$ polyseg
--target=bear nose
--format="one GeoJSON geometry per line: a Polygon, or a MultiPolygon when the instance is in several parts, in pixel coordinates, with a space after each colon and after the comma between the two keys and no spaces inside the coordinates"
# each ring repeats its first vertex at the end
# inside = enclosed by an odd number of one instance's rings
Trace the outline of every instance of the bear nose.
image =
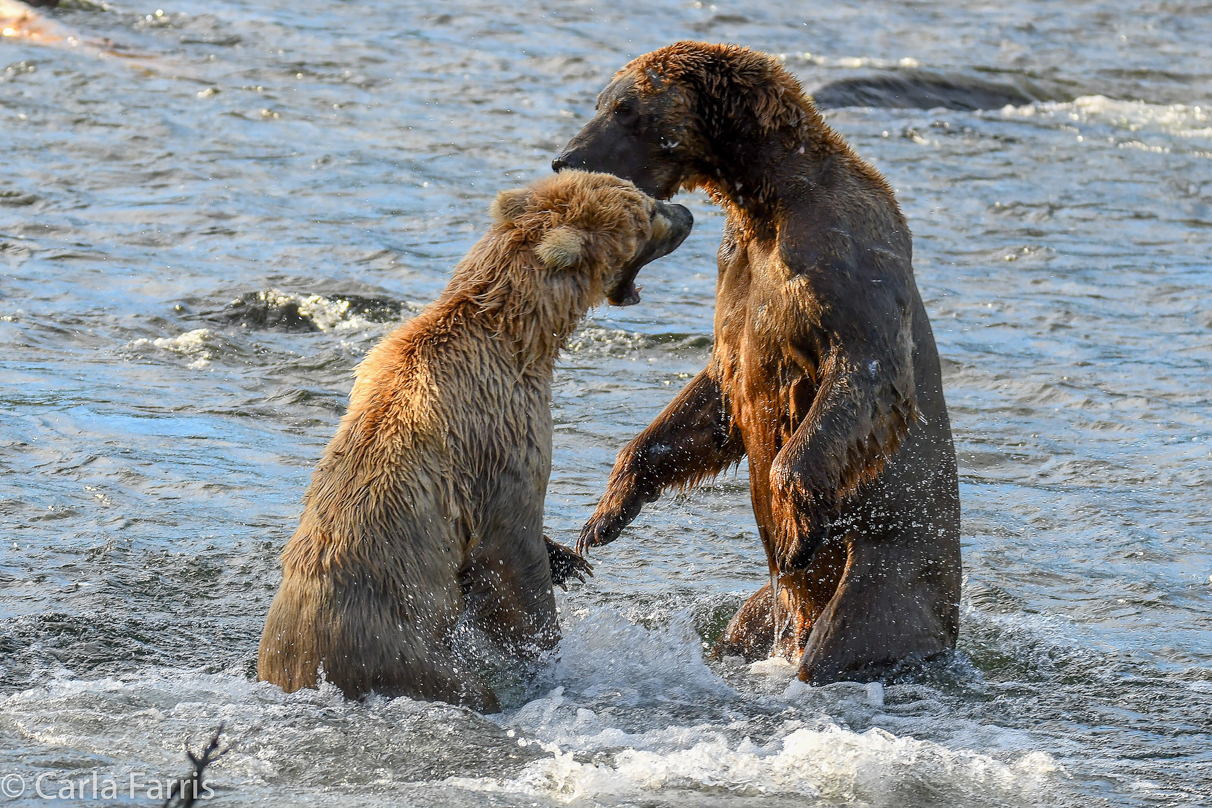
{"type": "Polygon", "coordinates": [[[584,156],[579,150],[575,144],[569,144],[552,162],[553,171],[558,172],[567,169],[586,169],[586,161],[584,156]]]}

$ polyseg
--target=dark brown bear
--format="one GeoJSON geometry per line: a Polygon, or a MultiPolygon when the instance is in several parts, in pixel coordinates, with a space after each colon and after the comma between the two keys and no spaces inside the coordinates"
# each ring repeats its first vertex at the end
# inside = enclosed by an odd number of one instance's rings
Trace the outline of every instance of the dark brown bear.
{"type": "Polygon", "coordinates": [[[267,616],[258,657],[258,678],[291,690],[317,686],[320,672],[352,699],[372,692],[454,702],[485,711],[498,708],[494,692],[474,673],[453,663],[450,634],[463,613],[508,651],[523,657],[553,646],[559,638],[552,573],[566,575],[578,559],[543,540],[542,518],[551,460],[551,394],[553,367],[559,350],[589,308],[606,300],[621,304],[635,298],[634,277],[641,266],[675,249],[689,232],[693,218],[684,207],[655,201],[627,182],[606,174],[569,172],[497,196],[493,226],[460,264],[441,298],[380,342],[359,365],[347,412],[314,473],[298,528],[283,552],[283,579],[267,616]]]}
{"type": "Polygon", "coordinates": [[[748,456],[753,506],[771,578],[738,612],[717,645],[717,654],[759,658],[773,653],[800,663],[799,678],[815,683],[878,678],[900,664],[928,659],[956,645],[961,574],[957,468],[935,342],[913,275],[911,234],[887,182],[828,127],[796,81],[770,56],[739,47],[683,41],[638,58],[624,68],[598,98],[597,113],[552,166],[613,172],[660,199],[684,189],[705,189],[728,215],[720,249],[714,348],[710,364],[618,457],[605,494],[580,536],[579,550],[609,542],[665,489],[692,486],[748,456]]]}

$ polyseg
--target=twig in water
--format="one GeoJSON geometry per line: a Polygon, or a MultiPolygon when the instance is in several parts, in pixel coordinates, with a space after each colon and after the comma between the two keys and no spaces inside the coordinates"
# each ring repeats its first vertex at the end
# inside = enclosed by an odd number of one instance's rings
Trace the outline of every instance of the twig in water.
{"type": "Polygon", "coordinates": [[[208,799],[214,792],[204,784],[204,771],[208,765],[226,754],[231,750],[230,746],[220,749],[220,740],[224,727],[224,723],[220,723],[208,745],[200,754],[196,755],[186,747],[185,751],[194,768],[192,772],[185,778],[174,782],[163,808],[190,808],[198,799],[208,799]]]}

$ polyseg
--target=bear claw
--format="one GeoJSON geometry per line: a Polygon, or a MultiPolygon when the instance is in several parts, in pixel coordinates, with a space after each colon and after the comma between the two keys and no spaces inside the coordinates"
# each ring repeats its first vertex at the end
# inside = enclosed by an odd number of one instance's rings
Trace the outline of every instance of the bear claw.
{"type": "Polygon", "coordinates": [[[545,537],[553,584],[567,591],[567,581],[574,578],[582,582],[586,582],[586,576],[593,577],[593,569],[590,562],[571,548],[545,537]]]}

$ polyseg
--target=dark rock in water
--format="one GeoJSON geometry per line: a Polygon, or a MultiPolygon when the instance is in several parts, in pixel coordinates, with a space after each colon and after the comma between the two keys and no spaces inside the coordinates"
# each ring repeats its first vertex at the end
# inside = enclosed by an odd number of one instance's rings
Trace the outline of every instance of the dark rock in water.
{"type": "Polygon", "coordinates": [[[210,318],[224,321],[232,325],[239,325],[255,329],[295,331],[319,331],[313,320],[300,312],[299,300],[287,298],[267,299],[264,293],[247,293],[232,301],[224,310],[212,314],[210,318]]]}
{"type": "Polygon", "coordinates": [[[26,5],[37,8],[53,8],[57,6],[60,0],[23,0],[26,5]]]}
{"type": "Polygon", "coordinates": [[[328,297],[316,294],[308,295],[289,293],[273,289],[246,293],[232,301],[223,309],[202,314],[202,319],[259,330],[270,330],[296,332],[327,331],[356,317],[373,322],[387,322],[398,319],[408,309],[404,303],[387,298],[352,295],[335,295],[328,297]]]}
{"type": "Polygon", "coordinates": [[[817,106],[823,108],[863,107],[918,109],[943,108],[961,110],[999,109],[1007,105],[1022,106],[1037,101],[1062,100],[1026,81],[1011,83],[989,81],[970,76],[933,74],[918,72],[901,72],[894,74],[857,77],[829,83],[814,91],[812,96],[817,106]]]}

